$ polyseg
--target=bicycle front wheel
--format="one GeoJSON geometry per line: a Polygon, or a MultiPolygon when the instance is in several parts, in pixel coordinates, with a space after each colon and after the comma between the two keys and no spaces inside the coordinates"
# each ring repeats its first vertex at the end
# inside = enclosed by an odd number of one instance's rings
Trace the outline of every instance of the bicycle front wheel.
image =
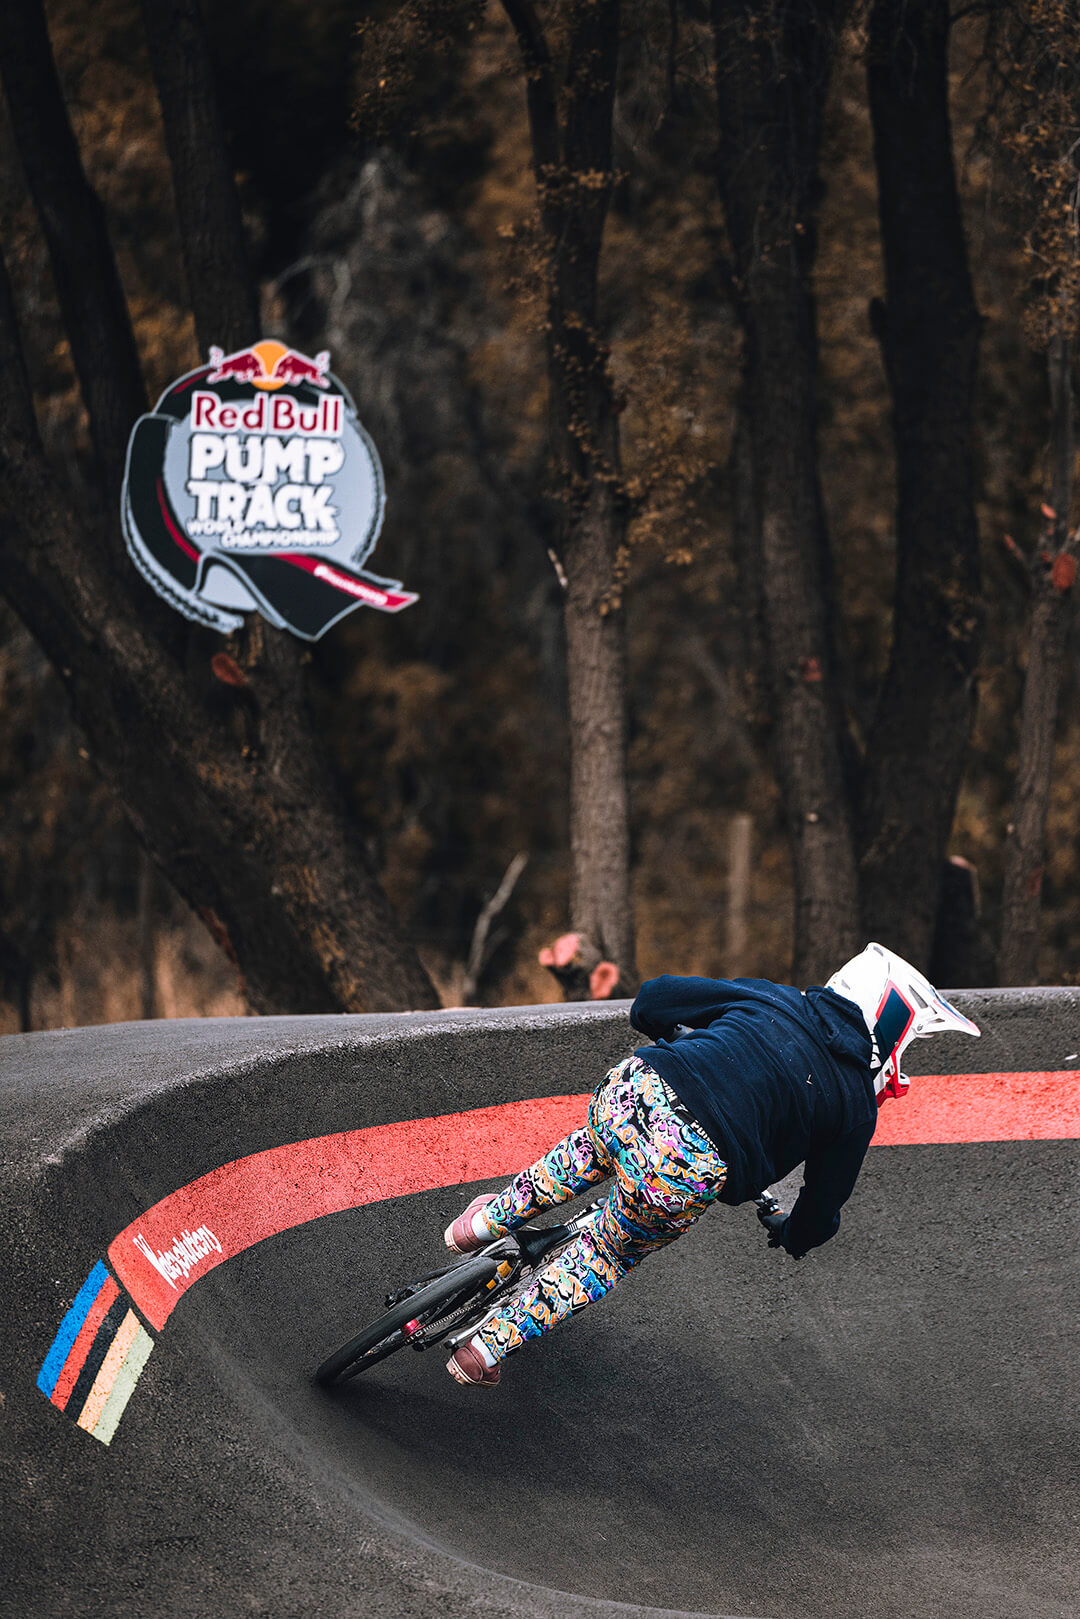
{"type": "Polygon", "coordinates": [[[473,1297],[479,1297],[497,1273],[499,1262],[482,1256],[476,1256],[454,1267],[444,1275],[428,1283],[396,1304],[322,1362],[315,1372],[315,1381],[324,1387],[359,1375],[405,1345],[409,1341],[402,1328],[412,1320],[438,1319],[452,1302],[456,1309],[473,1297]]]}

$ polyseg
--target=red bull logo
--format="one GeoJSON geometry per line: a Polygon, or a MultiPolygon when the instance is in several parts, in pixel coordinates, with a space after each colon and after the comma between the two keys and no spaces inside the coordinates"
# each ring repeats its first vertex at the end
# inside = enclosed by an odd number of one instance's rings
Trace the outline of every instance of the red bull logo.
{"type": "Polygon", "coordinates": [[[212,369],[205,379],[209,385],[226,379],[268,390],[275,390],[285,386],[308,383],[323,389],[330,388],[329,370],[330,360],[329,351],[322,351],[312,359],[275,340],[264,340],[248,348],[226,355],[218,346],[210,345],[209,356],[212,369]]]}
{"type": "Polygon", "coordinates": [[[328,350],[309,357],[276,340],[260,340],[232,353],[212,345],[208,363],[175,382],[136,426],[130,442],[122,509],[125,536],[133,562],[170,605],[197,622],[227,635],[241,626],[244,612],[258,611],[273,625],[314,641],[358,606],[394,614],[416,602],[415,594],[363,567],[379,535],[386,491],[377,452],[344,385],[331,371],[328,350]]]}
{"type": "Polygon", "coordinates": [[[329,364],[329,351],[322,351],[312,361],[292,350],[288,350],[275,364],[272,380],[276,382],[292,383],[309,382],[321,388],[326,388],[330,385],[326,374],[329,364]]]}

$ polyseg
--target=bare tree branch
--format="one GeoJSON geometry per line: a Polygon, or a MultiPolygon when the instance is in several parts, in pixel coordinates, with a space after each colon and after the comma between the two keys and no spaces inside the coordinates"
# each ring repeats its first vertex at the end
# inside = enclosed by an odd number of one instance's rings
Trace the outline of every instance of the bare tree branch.
{"type": "Polygon", "coordinates": [[[488,960],[488,940],[491,926],[509,902],[517,883],[529,860],[528,853],[519,852],[512,859],[495,892],[482,908],[475,925],[465,970],[462,989],[463,1004],[470,1004],[475,994],[479,980],[488,960]]]}

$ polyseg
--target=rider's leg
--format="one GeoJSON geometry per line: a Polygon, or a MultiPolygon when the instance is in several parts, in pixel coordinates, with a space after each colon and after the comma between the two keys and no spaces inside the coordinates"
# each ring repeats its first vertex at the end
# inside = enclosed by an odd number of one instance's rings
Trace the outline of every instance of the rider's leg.
{"type": "MultiPolygon", "coordinates": [[[[557,1143],[535,1163],[517,1175],[503,1191],[490,1198],[483,1206],[473,1206],[447,1229],[447,1242],[461,1252],[527,1221],[543,1209],[565,1203],[613,1173],[612,1163],[603,1142],[587,1124],[557,1143]]],[[[600,1088],[627,1083],[626,1075],[632,1064],[640,1066],[639,1059],[627,1058],[608,1073],[600,1088]]]]}
{"type": "Polygon", "coordinates": [[[611,1173],[611,1169],[596,1156],[595,1145],[587,1128],[582,1128],[560,1141],[539,1160],[517,1176],[504,1191],[486,1199],[478,1197],[447,1229],[444,1240],[455,1252],[466,1253],[527,1220],[541,1210],[569,1200],[611,1173]]]}
{"type": "Polygon", "coordinates": [[[531,1166],[518,1174],[503,1191],[495,1196],[485,1207],[484,1214],[489,1230],[494,1234],[499,1234],[527,1221],[543,1209],[556,1206],[570,1200],[612,1173],[610,1163],[597,1152],[597,1144],[586,1125],[560,1141],[531,1166]]]}
{"type": "Polygon", "coordinates": [[[520,1293],[503,1305],[472,1340],[488,1362],[496,1362],[530,1338],[539,1336],[570,1314],[599,1299],[648,1253],[681,1235],[722,1191],[727,1170],[714,1145],[695,1122],[674,1111],[658,1076],[637,1058],[618,1066],[599,1089],[590,1107],[590,1127],[598,1159],[607,1158],[616,1180],[596,1222],[582,1233],[520,1293]]]}

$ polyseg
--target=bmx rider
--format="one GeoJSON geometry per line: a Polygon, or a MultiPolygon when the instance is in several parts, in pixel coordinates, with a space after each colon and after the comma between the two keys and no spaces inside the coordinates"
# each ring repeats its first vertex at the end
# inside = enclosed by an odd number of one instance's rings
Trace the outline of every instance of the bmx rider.
{"type": "Polygon", "coordinates": [[[772,1245],[798,1259],[836,1234],[842,1207],[853,1190],[883,1101],[903,1095],[909,1083],[898,1064],[910,1040],[948,1031],[979,1035],[979,1028],[947,1003],[917,968],[873,942],[821,986],[802,991],[765,980],[661,976],[644,984],[630,1010],[631,1025],[657,1043],[639,1049],[608,1072],[590,1100],[587,1121],[499,1192],[475,1198],[445,1232],[446,1246],[463,1255],[609,1177],[613,1184],[597,1218],[515,1295],[502,1302],[450,1359],[447,1370],[462,1384],[490,1388],[499,1382],[504,1357],[604,1295],[646,1255],[684,1233],[715,1200],[733,1205],[754,1199],[803,1162],[805,1183],[790,1215],[759,1213],[772,1245]]]}

